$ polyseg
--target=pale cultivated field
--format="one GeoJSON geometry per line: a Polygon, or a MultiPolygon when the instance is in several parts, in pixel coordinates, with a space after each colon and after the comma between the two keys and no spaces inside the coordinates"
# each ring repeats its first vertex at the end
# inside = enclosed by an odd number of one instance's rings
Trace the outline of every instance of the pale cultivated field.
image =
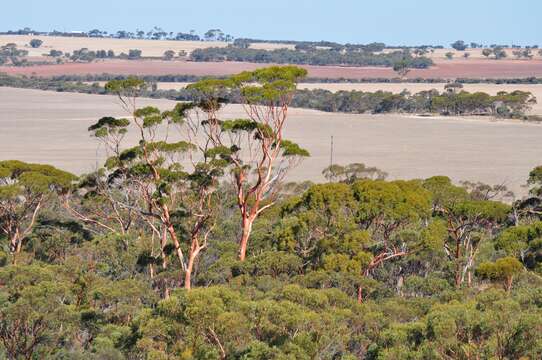
{"type": "Polygon", "coordinates": [[[131,49],[137,49],[142,50],[142,55],[148,57],[160,57],[168,50],[172,50],[177,53],[182,50],[188,53],[198,48],[215,47],[223,47],[228,44],[223,42],[183,41],[151,40],[95,38],[83,37],[64,37],[42,36],[2,35],[0,37],[0,46],[10,43],[15,43],[19,48],[23,48],[29,51],[29,56],[40,56],[45,53],[49,53],[51,49],[58,50],[71,53],[82,48],[87,48],[90,50],[113,50],[117,55],[123,52],[127,53],[131,49]],[[29,46],[30,40],[35,38],[42,40],[43,44],[40,48],[34,49],[29,46]]]}
{"type": "MultiPolygon", "coordinates": [[[[433,118],[332,114],[307,110],[293,109],[286,133],[287,137],[298,142],[311,152],[312,157],[304,162],[291,176],[291,180],[306,180],[323,181],[320,170],[329,164],[330,146],[330,135],[335,137],[335,162],[345,164],[355,162],[361,162],[381,168],[390,173],[391,178],[423,178],[438,174],[451,176],[456,181],[467,180],[506,184],[519,194],[526,192],[522,186],[531,168],[542,163],[542,125],[509,121],[493,121],[486,119],[433,118]]],[[[87,127],[103,115],[123,116],[114,97],[94,95],[60,93],[18,89],[0,88],[0,159],[19,159],[25,161],[47,163],[78,173],[92,171],[103,159],[103,154],[97,150],[97,143],[88,136],[87,127]]],[[[154,104],[164,109],[173,106],[174,102],[163,100],[141,100],[140,105],[154,104]]],[[[236,117],[243,116],[240,106],[231,105],[226,108],[224,117],[236,117]]]]}
{"type": "MultiPolygon", "coordinates": [[[[148,57],[160,57],[168,50],[172,50],[177,53],[182,50],[189,53],[196,49],[211,47],[225,47],[229,43],[212,41],[182,41],[160,40],[117,39],[80,37],[31,36],[21,35],[0,35],[0,46],[10,43],[15,43],[19,48],[23,48],[29,51],[29,56],[34,57],[39,57],[53,49],[71,53],[82,48],[87,48],[90,50],[113,50],[117,55],[123,52],[127,53],[131,49],[138,49],[142,50],[142,55],[148,57]],[[29,42],[33,39],[40,39],[45,43],[39,48],[35,49],[29,46],[29,42]]],[[[272,50],[284,48],[293,49],[295,45],[268,43],[253,43],[250,48],[272,50]]]]}
{"type": "Polygon", "coordinates": [[[268,50],[285,49],[291,49],[291,50],[295,49],[295,45],[291,44],[271,43],[252,43],[249,48],[258,49],[268,50]]]}
{"type": "MultiPolygon", "coordinates": [[[[350,91],[354,90],[367,92],[386,91],[394,93],[399,93],[406,90],[412,93],[428,90],[435,89],[442,92],[446,83],[347,83],[302,83],[298,85],[298,89],[325,89],[333,92],[340,91],[350,91]]],[[[465,84],[463,90],[470,92],[484,92],[494,96],[501,91],[511,92],[516,90],[527,91],[532,93],[537,98],[538,103],[532,107],[531,114],[542,115],[542,85],[538,84],[465,84]]],[[[190,83],[159,83],[158,88],[164,90],[178,90],[186,87],[190,83]]]]}

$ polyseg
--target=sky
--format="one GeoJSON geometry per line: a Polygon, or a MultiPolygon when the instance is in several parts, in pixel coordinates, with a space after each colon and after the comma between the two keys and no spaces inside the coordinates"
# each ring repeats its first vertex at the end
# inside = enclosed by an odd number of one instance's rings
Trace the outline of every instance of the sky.
{"type": "Polygon", "coordinates": [[[354,43],[383,42],[389,45],[447,45],[451,42],[460,39],[487,44],[542,45],[542,0],[311,0],[136,0],[26,0],[22,1],[3,1],[0,22],[0,31],[30,27],[35,30],[84,31],[96,28],[113,32],[123,29],[133,31],[137,29],[148,30],[155,26],[161,26],[165,31],[184,32],[194,29],[200,34],[211,28],[219,28],[235,37],[245,37],[265,39],[306,40],[314,41],[323,40],[354,43]]]}

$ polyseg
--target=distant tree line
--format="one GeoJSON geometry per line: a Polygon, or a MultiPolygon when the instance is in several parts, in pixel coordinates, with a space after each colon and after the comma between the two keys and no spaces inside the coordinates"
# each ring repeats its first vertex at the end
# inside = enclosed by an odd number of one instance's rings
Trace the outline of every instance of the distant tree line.
{"type": "Polygon", "coordinates": [[[71,54],[68,52],[65,53],[59,50],[51,49],[49,53],[46,54],[46,56],[57,58],[61,63],[62,58],[72,61],[77,62],[91,62],[97,59],[120,59],[137,60],[142,58],[142,51],[138,49],[130,49],[127,54],[123,52],[117,55],[113,50],[90,50],[87,48],[82,48],[78,50],[74,50],[71,54]]]}
{"type": "Polygon", "coordinates": [[[80,62],[91,62],[97,59],[115,58],[122,59],[136,60],[141,59],[142,55],[142,51],[138,49],[130,49],[127,54],[123,52],[117,56],[113,50],[90,50],[87,48],[83,48],[79,50],[75,50],[72,54],[65,54],[70,60],[80,62]]]}
{"type": "MultiPolygon", "coordinates": [[[[303,80],[304,83],[387,83],[421,83],[436,84],[449,82],[449,79],[435,78],[410,78],[406,79],[397,77],[395,78],[331,78],[309,77],[303,80]]],[[[225,78],[218,76],[200,76],[188,74],[167,74],[165,75],[143,75],[138,77],[149,83],[158,83],[162,82],[169,83],[182,83],[199,81],[199,80],[212,78],[217,79],[225,78]]],[[[542,78],[531,77],[525,78],[489,78],[485,79],[479,78],[459,78],[455,80],[456,83],[467,84],[542,84],[542,78]]],[[[130,77],[130,75],[105,74],[91,74],[81,75],[71,74],[54,76],[50,79],[59,81],[86,82],[120,80],[125,79],[130,77]]]]}
{"type": "MultiPolygon", "coordinates": [[[[538,101],[532,93],[523,91],[501,92],[494,96],[481,92],[471,93],[461,90],[462,85],[458,83],[451,83],[446,86],[446,90],[441,93],[436,90],[423,91],[413,94],[407,91],[397,94],[384,91],[369,92],[357,91],[343,91],[333,92],[321,89],[308,90],[298,89],[293,97],[292,106],[330,112],[361,113],[382,114],[387,113],[438,114],[446,116],[461,116],[478,115],[529,120],[541,120],[536,116],[526,116],[527,111],[538,101]]],[[[72,92],[94,94],[105,94],[107,90],[96,82],[91,84],[82,82],[67,81],[70,77],[65,76],[52,79],[17,77],[0,74],[0,86],[46,90],[61,92],[72,92]]],[[[193,101],[197,95],[191,89],[169,90],[159,90],[155,83],[150,82],[151,86],[140,91],[140,97],[161,98],[179,101],[193,101]]],[[[240,98],[238,93],[224,93],[223,100],[230,103],[238,103],[240,98]]],[[[131,79],[124,77],[118,77],[117,79],[131,79]]],[[[197,78],[185,78],[193,80],[197,78]]]]}
{"type": "Polygon", "coordinates": [[[416,46],[396,45],[390,45],[378,42],[371,43],[366,45],[360,44],[350,44],[348,43],[344,44],[328,41],[310,41],[288,40],[270,40],[264,39],[242,38],[237,38],[232,45],[240,47],[248,47],[247,45],[259,43],[284,44],[287,45],[301,45],[299,46],[309,45],[317,47],[340,48],[353,47],[351,46],[358,47],[377,48],[381,50],[373,50],[378,51],[385,49],[410,49],[414,48],[435,49],[441,49],[445,47],[441,45],[420,45],[416,46]]]}
{"type": "Polygon", "coordinates": [[[113,38],[124,39],[166,40],[187,41],[218,41],[231,42],[235,39],[232,35],[225,33],[219,29],[211,29],[207,31],[201,36],[197,34],[195,30],[191,30],[188,32],[170,32],[166,31],[160,27],[156,26],[149,31],[139,30],[134,31],[122,30],[112,33],[98,29],[93,29],[89,31],[77,32],[70,32],[53,30],[49,32],[37,31],[27,27],[19,30],[11,30],[4,32],[0,32],[0,35],[31,35],[50,36],[73,37],[113,38]]]}
{"type": "Polygon", "coordinates": [[[453,48],[458,51],[463,51],[469,48],[469,47],[473,49],[478,48],[488,48],[492,49],[499,48],[508,48],[519,49],[523,48],[528,49],[538,49],[540,45],[530,45],[524,46],[512,44],[513,45],[499,44],[492,44],[488,46],[481,43],[472,42],[469,44],[462,40],[458,40],[449,45],[453,48]]]}
{"type": "Polygon", "coordinates": [[[386,44],[378,42],[374,42],[369,44],[349,44],[351,43],[344,44],[328,41],[303,41],[281,40],[264,40],[243,38],[234,39],[233,46],[241,48],[249,48],[251,44],[260,43],[285,44],[286,45],[295,45],[295,49],[300,50],[304,50],[320,48],[326,48],[338,51],[365,50],[366,51],[377,52],[386,49],[386,44]]]}
{"type": "Polygon", "coordinates": [[[241,48],[233,46],[219,48],[215,47],[194,50],[189,57],[193,61],[203,62],[220,61],[238,61],[245,62],[266,63],[320,65],[376,66],[382,66],[391,67],[399,61],[408,61],[408,68],[415,68],[422,69],[427,68],[433,65],[432,60],[422,56],[418,57],[414,57],[407,51],[397,51],[389,53],[377,53],[361,48],[351,48],[347,50],[321,49],[312,47],[301,50],[281,49],[269,50],[246,48],[241,48]]]}
{"type": "MultiPolygon", "coordinates": [[[[127,53],[123,52],[117,54],[112,50],[91,50],[87,48],[80,48],[82,49],[72,51],[73,53],[58,51],[60,50],[51,49],[45,56],[56,58],[61,62],[62,58],[76,62],[91,62],[97,59],[117,59],[138,60],[142,58],[142,50],[138,49],[130,49],[127,53]]],[[[183,49],[177,53],[171,49],[164,52],[161,58],[167,61],[173,60],[177,57],[183,58],[187,56],[187,54],[183,49]]]]}
{"type": "Polygon", "coordinates": [[[333,92],[321,89],[309,90],[298,90],[292,103],[294,107],[309,108],[331,112],[364,113],[437,113],[443,115],[463,116],[468,115],[488,115],[507,118],[524,118],[527,110],[536,103],[536,99],[531,93],[521,91],[501,92],[494,96],[481,92],[471,93],[464,91],[458,91],[454,86],[449,86],[445,92],[440,93],[436,90],[430,90],[412,94],[406,91],[399,94],[382,91],[373,92],[353,91],[345,91],[333,92]]]}

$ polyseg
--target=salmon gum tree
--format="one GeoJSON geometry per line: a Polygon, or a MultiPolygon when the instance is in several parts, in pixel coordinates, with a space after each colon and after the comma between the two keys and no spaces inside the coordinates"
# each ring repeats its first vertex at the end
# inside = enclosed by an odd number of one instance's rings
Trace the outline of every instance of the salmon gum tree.
{"type": "Polygon", "coordinates": [[[288,118],[288,110],[296,89],[297,83],[306,76],[307,70],[293,66],[274,66],[238,74],[225,80],[203,80],[188,87],[196,92],[201,99],[199,109],[208,115],[204,123],[208,127],[207,138],[217,149],[223,149],[226,153],[222,156],[228,161],[236,191],[237,204],[241,217],[241,233],[239,241],[239,259],[244,262],[254,222],[262,212],[274,205],[287,173],[305,157],[309,156],[309,152],[296,144],[284,138],[284,131],[288,118]],[[243,104],[247,119],[218,120],[218,112],[222,106],[224,93],[229,91],[238,97],[238,101],[243,104]]]}

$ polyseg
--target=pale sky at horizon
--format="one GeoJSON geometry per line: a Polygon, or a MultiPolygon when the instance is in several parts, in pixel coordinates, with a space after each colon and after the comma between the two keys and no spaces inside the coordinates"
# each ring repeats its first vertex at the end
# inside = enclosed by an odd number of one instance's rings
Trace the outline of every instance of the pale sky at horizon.
{"type": "Polygon", "coordinates": [[[29,0],[3,3],[0,17],[0,31],[30,27],[36,30],[85,31],[95,28],[115,32],[122,29],[132,31],[137,29],[148,30],[156,25],[173,32],[195,30],[200,34],[211,28],[219,28],[235,37],[247,37],[265,39],[328,41],[359,43],[378,41],[393,45],[448,44],[456,39],[493,44],[542,45],[542,23],[539,18],[542,13],[542,0],[460,0],[448,1],[426,0],[381,0],[377,1],[353,0],[270,0],[266,1],[248,0],[201,0],[197,1],[169,0],[140,1],[132,0],[96,0],[83,2],[71,0],[29,0]]]}

